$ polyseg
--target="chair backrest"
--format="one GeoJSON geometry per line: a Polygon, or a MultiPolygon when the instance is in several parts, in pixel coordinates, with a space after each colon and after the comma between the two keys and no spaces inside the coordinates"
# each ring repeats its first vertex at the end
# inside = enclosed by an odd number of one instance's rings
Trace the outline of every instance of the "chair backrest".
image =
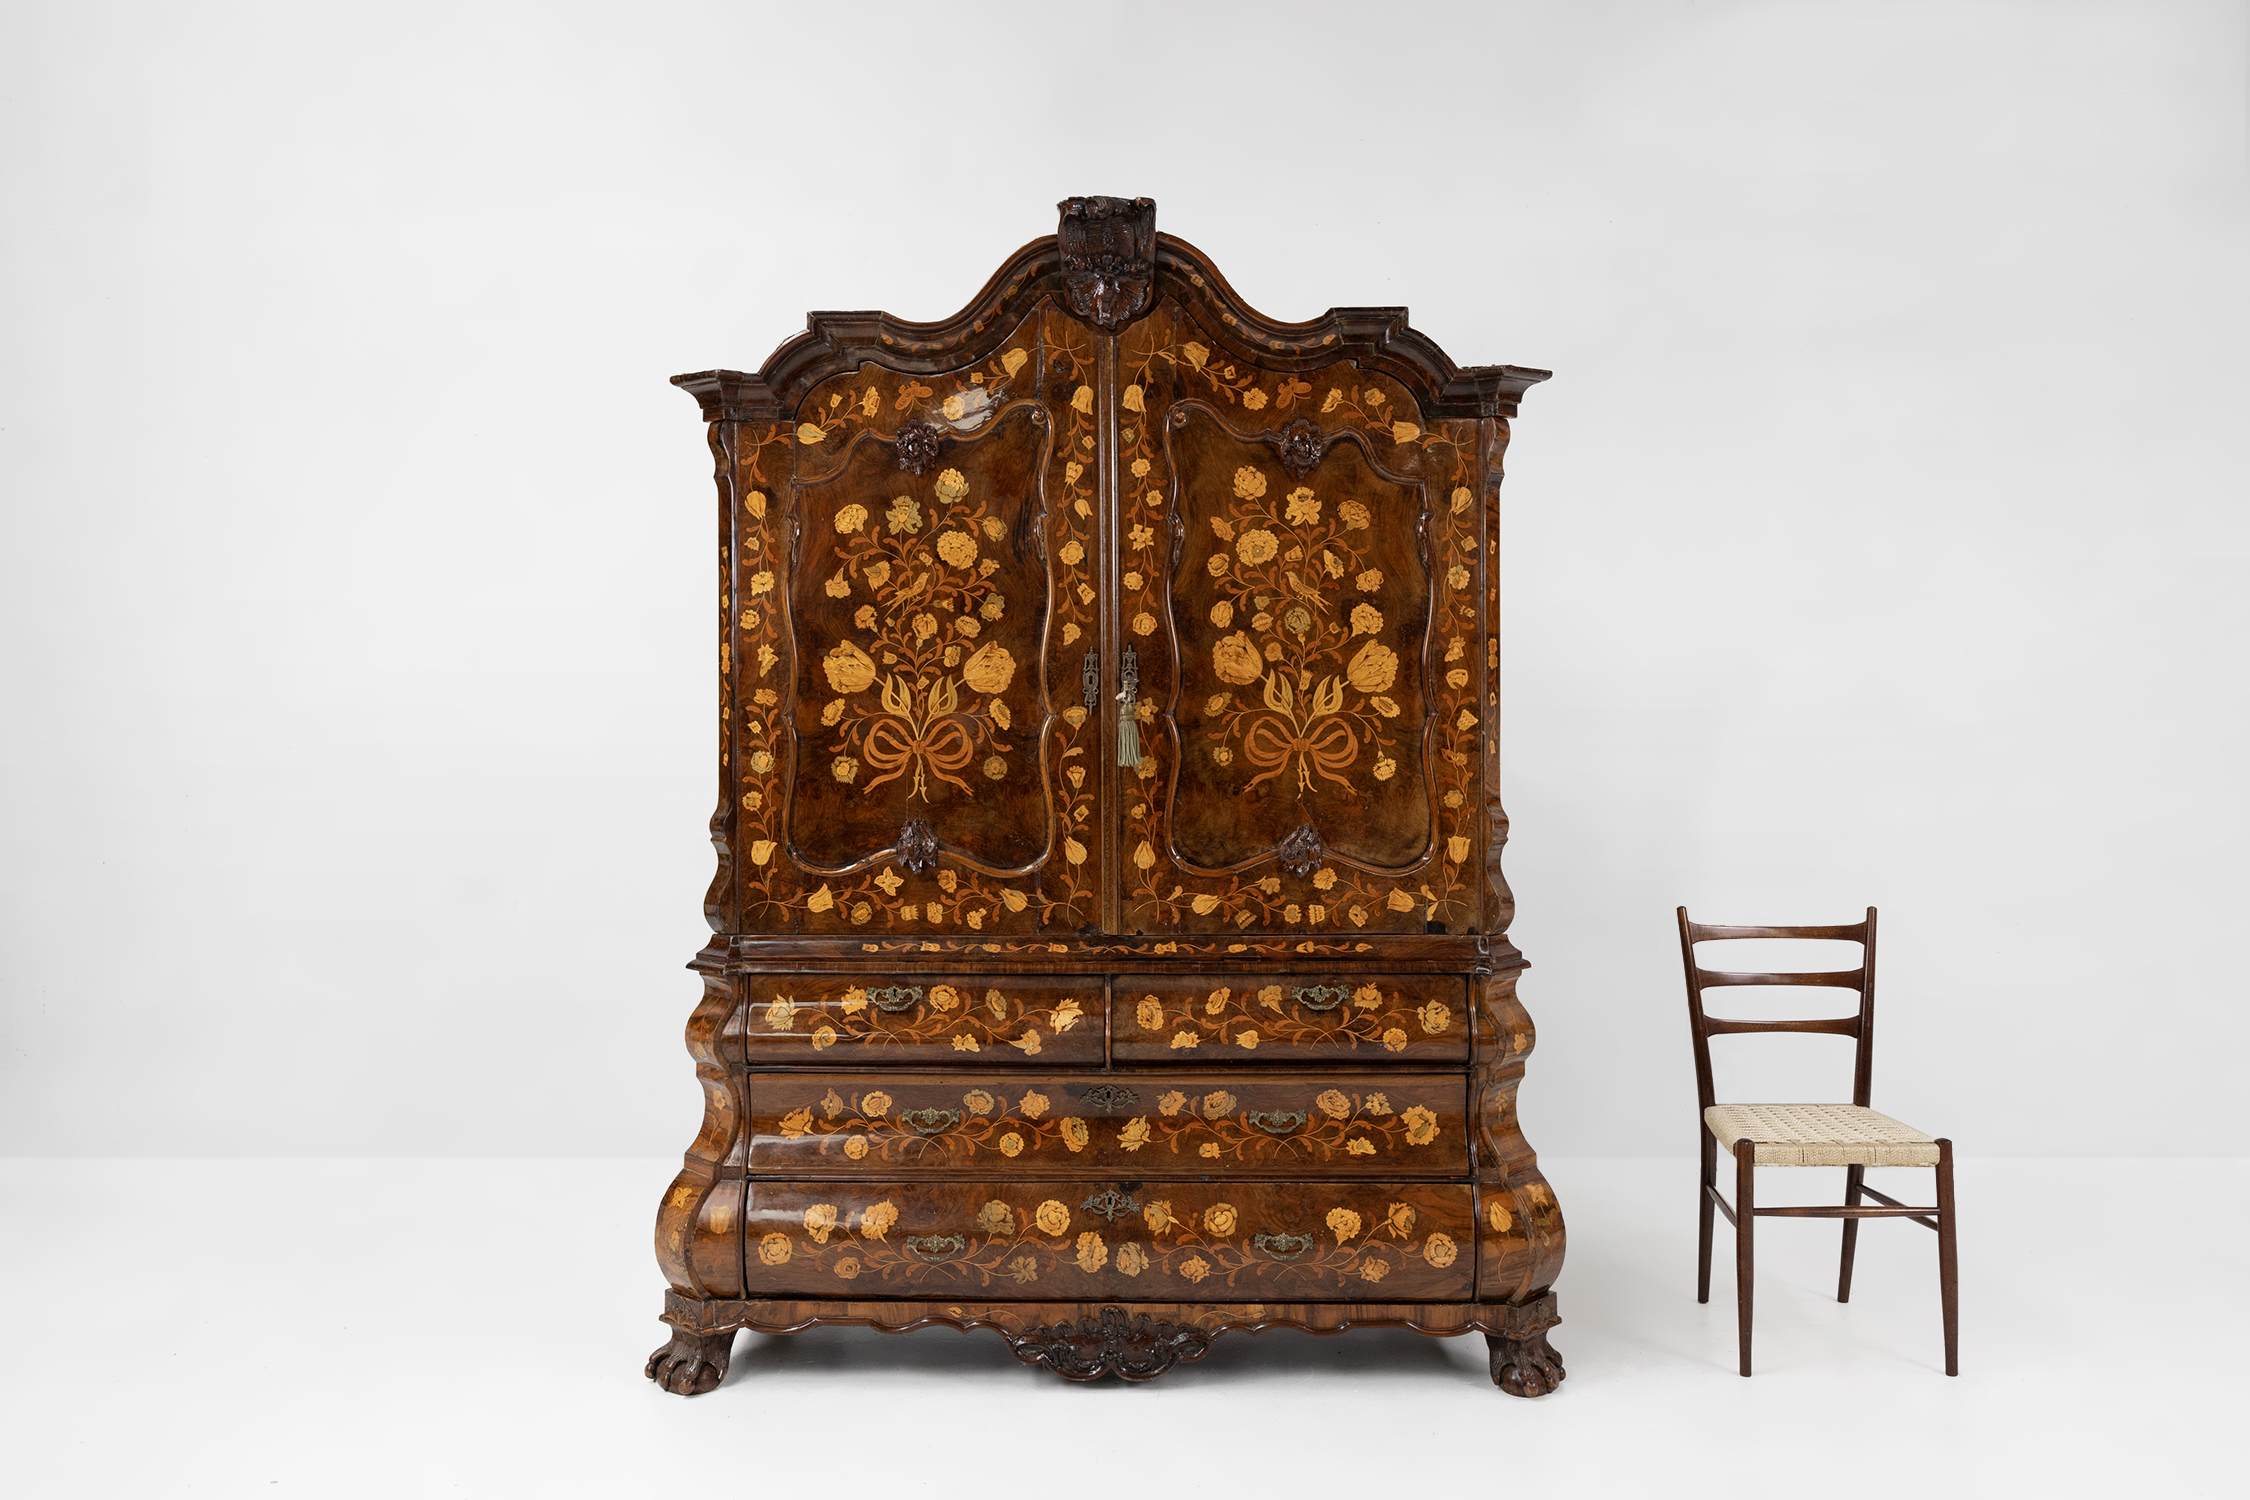
{"type": "Polygon", "coordinates": [[[1701,1108],[1707,1109],[1716,1103],[1709,1045],[1711,1036],[1744,1033],[1814,1033],[1852,1037],[1855,1041],[1853,1104],[1864,1108],[1870,1105],[1877,909],[1869,907],[1862,923],[1832,926],[1741,926],[1692,923],[1684,907],[1677,908],[1701,1108]],[[1697,964],[1696,943],[1731,939],[1799,939],[1856,941],[1863,947],[1861,965],[1854,970],[1802,972],[1741,972],[1703,969],[1697,964]],[[1703,1006],[1704,989],[1744,985],[1810,986],[1848,988],[1858,991],[1857,1013],[1853,1016],[1783,1021],[1746,1021],[1709,1016],[1703,1006]]]}

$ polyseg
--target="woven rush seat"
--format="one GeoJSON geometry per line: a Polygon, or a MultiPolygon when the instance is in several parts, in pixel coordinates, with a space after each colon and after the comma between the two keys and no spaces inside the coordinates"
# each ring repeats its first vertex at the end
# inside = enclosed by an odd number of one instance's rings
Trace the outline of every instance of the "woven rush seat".
{"type": "Polygon", "coordinates": [[[1738,1140],[1753,1141],[1756,1165],[1825,1167],[1856,1166],[1935,1167],[1940,1157],[1935,1138],[1869,1108],[1838,1104],[1737,1104],[1711,1106],[1704,1111],[1705,1121],[1724,1152],[1731,1154],[1738,1140]]]}

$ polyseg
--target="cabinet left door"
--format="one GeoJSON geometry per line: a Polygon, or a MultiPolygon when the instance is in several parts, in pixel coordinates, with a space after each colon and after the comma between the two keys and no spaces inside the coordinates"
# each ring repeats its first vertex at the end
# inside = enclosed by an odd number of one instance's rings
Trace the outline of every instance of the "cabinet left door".
{"type": "Polygon", "coordinates": [[[1104,602],[1096,559],[1094,339],[1083,323],[1044,303],[997,343],[955,360],[865,361],[813,384],[785,423],[735,423],[721,465],[734,488],[729,678],[733,897],[741,931],[868,936],[1063,934],[1099,921],[1098,730],[1085,683],[1104,602]]]}

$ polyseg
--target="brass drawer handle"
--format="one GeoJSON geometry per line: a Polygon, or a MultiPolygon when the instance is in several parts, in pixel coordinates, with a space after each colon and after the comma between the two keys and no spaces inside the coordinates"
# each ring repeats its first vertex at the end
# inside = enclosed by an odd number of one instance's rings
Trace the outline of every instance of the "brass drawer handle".
{"type": "Polygon", "coordinates": [[[967,1248],[967,1241],[964,1235],[955,1234],[950,1236],[905,1237],[904,1243],[909,1252],[926,1262],[940,1262],[963,1254],[967,1248]]]}
{"type": "Polygon", "coordinates": [[[1132,1089],[1119,1085],[1105,1083],[1088,1088],[1081,1095],[1081,1102],[1089,1108],[1105,1113],[1122,1108],[1129,1108],[1139,1103],[1138,1096],[1132,1089]]]}
{"type": "Polygon", "coordinates": [[[924,992],[921,987],[896,986],[868,989],[867,995],[870,1002],[881,1011],[894,1013],[910,1009],[922,1001],[924,992]]]}
{"type": "Polygon", "coordinates": [[[1261,1112],[1246,1112],[1244,1119],[1249,1125],[1274,1136],[1287,1136],[1303,1126],[1310,1116],[1304,1112],[1277,1111],[1261,1112]]]}
{"type": "Polygon", "coordinates": [[[901,1112],[900,1122],[924,1137],[936,1136],[958,1126],[963,1118],[961,1110],[925,1109],[901,1112]]]}
{"type": "Polygon", "coordinates": [[[1350,997],[1350,986],[1339,984],[1294,987],[1291,992],[1291,1000],[1307,1009],[1319,1012],[1334,1010],[1350,997]]]}
{"type": "Polygon", "coordinates": [[[1273,1259],[1286,1262],[1296,1260],[1312,1247],[1314,1240],[1312,1235],[1260,1234],[1253,1237],[1254,1247],[1273,1259]]]}

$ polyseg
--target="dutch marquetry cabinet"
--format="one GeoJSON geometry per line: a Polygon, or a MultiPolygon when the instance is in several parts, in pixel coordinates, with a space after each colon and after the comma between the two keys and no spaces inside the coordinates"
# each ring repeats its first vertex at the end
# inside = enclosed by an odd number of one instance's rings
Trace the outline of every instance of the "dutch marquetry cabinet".
{"type": "Polygon", "coordinates": [[[1516,1118],[1534,1028],[1519,1002],[1498,784],[1497,495],[1510,420],[1539,369],[1455,365],[1396,309],[1339,309],[1300,325],[1260,316],[1190,244],[1157,233],[1149,200],[1077,198],[949,321],[819,313],[758,370],[678,376],[703,409],[719,487],[720,789],[701,1002],[687,1030],[705,1096],[704,1122],[656,1222],[672,1339],[648,1364],[666,1390],[704,1392],[724,1376],[735,1331],[938,1324],[997,1329],[1020,1358],[1072,1378],[1154,1376],[1230,1329],[1402,1325],[1435,1335],[1483,1332],[1502,1389],[1539,1395],[1564,1377],[1549,1342],[1564,1223],[1516,1118]]]}

